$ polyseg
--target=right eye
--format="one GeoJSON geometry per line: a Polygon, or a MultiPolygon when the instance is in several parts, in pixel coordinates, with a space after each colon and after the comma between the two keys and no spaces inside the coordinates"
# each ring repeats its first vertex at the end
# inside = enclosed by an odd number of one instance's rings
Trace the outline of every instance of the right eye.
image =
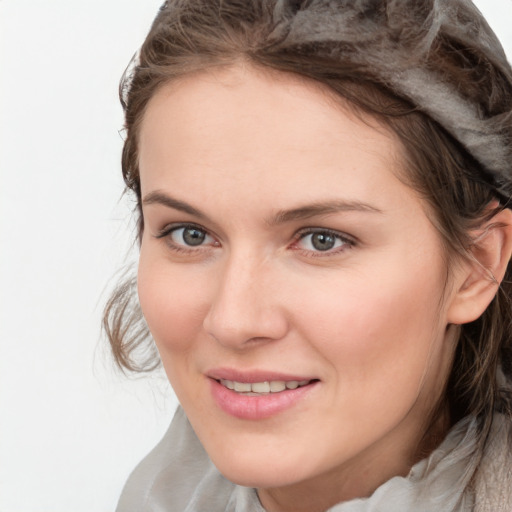
{"type": "Polygon", "coordinates": [[[206,242],[212,241],[213,240],[206,232],[195,227],[183,227],[179,228],[176,228],[169,233],[170,237],[173,242],[179,245],[183,245],[191,247],[199,246],[206,242]]]}
{"type": "Polygon", "coordinates": [[[168,241],[170,246],[175,248],[188,250],[200,247],[206,245],[216,245],[216,240],[203,229],[197,226],[191,225],[175,225],[165,228],[157,236],[157,238],[166,238],[168,241]]]}

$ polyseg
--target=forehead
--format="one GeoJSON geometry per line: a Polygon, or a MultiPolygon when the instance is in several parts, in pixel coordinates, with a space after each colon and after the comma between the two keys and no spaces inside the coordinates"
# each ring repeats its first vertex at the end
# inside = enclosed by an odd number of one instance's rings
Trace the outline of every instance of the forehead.
{"type": "Polygon", "coordinates": [[[162,87],[149,102],[141,126],[139,141],[139,163],[143,195],[155,189],[185,190],[193,186],[197,193],[222,186],[222,196],[243,195],[247,205],[272,193],[274,201],[308,200],[327,193],[344,199],[357,200],[370,196],[379,203],[383,190],[398,186],[395,175],[401,162],[401,147],[395,135],[372,119],[361,119],[340,100],[335,100],[325,86],[281,72],[265,71],[248,66],[237,66],[193,74],[162,87]]]}

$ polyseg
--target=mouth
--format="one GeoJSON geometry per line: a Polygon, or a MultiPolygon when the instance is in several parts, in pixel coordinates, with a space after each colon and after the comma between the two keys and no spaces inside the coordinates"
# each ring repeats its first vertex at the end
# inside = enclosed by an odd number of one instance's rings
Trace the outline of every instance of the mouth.
{"type": "Polygon", "coordinates": [[[246,396],[262,396],[272,394],[281,393],[287,390],[294,390],[308,385],[317,381],[317,379],[307,380],[275,380],[256,382],[242,382],[225,379],[214,379],[220,384],[227,389],[246,396]]]}
{"type": "Polygon", "coordinates": [[[280,372],[264,371],[257,370],[244,372],[225,368],[210,371],[207,375],[210,385],[211,395],[215,404],[224,412],[239,419],[257,421],[271,417],[293,408],[298,404],[308,400],[308,396],[315,396],[315,390],[322,382],[317,378],[309,378],[305,376],[285,374],[280,372]]]}

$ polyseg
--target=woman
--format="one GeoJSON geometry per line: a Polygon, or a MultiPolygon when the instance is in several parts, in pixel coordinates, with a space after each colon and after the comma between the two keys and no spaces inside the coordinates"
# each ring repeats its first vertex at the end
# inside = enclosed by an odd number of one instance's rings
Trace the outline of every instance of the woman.
{"type": "Polygon", "coordinates": [[[151,347],[146,323],[181,405],[165,438],[131,475],[121,498],[118,511],[443,511],[512,511],[511,381],[512,357],[509,260],[512,250],[512,213],[508,207],[512,186],[512,73],[500,45],[475,7],[467,0],[424,1],[298,1],[175,0],[164,3],[137,58],[121,85],[127,132],[123,155],[123,174],[138,203],[140,254],[138,289],[141,311],[133,303],[133,282],[121,286],[106,308],[105,323],[118,364],[132,370],[150,369],[159,363],[152,352],[139,364],[133,353],[151,347]]]}

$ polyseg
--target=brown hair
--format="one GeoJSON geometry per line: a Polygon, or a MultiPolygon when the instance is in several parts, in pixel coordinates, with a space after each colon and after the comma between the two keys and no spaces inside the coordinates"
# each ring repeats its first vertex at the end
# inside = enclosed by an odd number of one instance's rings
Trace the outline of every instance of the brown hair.
{"type": "MultiPolygon", "coordinates": [[[[125,115],[126,138],[122,156],[124,182],[137,198],[139,238],[144,230],[138,164],[138,130],[148,102],[162,85],[188,73],[216,66],[225,66],[243,60],[255,65],[295,74],[325,84],[361,112],[376,117],[396,134],[405,148],[406,180],[429,204],[437,228],[449,253],[467,257],[473,242],[469,232],[497,212],[488,210],[491,201],[501,199],[499,209],[509,206],[503,196],[510,196],[510,183],[488,168],[456,137],[456,133],[433,118],[428,108],[393,85],[376,60],[368,57],[374,45],[380,51],[383,45],[382,36],[352,44],[349,37],[326,37],[325,41],[290,38],[290,23],[295,15],[323,2],[266,0],[175,0],[163,4],[139,53],[121,81],[120,93],[125,115]]],[[[484,46],[453,36],[453,31],[439,25],[426,50],[422,42],[426,35],[427,20],[433,23],[428,2],[402,2],[399,6],[400,15],[393,17],[390,6],[396,2],[371,2],[353,18],[358,24],[354,30],[370,30],[370,22],[385,24],[398,53],[405,54],[408,65],[430,70],[452,87],[466,103],[475,107],[484,119],[500,119],[498,130],[508,152],[511,148],[512,75],[484,46]],[[416,57],[411,47],[423,49],[416,57]]],[[[507,390],[512,382],[512,340],[511,271],[510,267],[494,300],[478,320],[460,327],[460,336],[446,392],[453,420],[471,413],[483,419],[484,431],[488,430],[494,409],[510,410],[511,401],[507,390]]],[[[121,368],[136,371],[149,371],[158,366],[159,360],[136,299],[135,278],[126,279],[113,294],[105,309],[104,325],[116,361],[121,368]]],[[[453,0],[457,19],[483,21],[470,2],[453,0]]]]}

